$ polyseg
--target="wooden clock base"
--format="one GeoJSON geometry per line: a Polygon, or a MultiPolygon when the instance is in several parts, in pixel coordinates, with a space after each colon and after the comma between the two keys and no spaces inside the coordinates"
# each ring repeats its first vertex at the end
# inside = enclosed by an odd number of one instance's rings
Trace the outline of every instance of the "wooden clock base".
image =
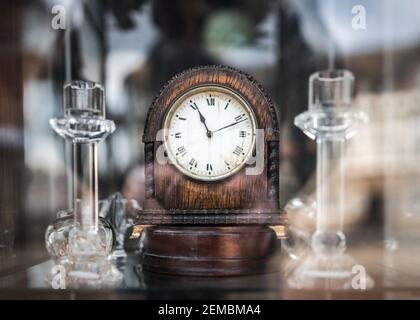
{"type": "Polygon", "coordinates": [[[274,231],[267,226],[227,226],[219,227],[197,226],[152,226],[144,229],[141,237],[142,245],[141,263],[144,270],[154,272],[178,275],[203,276],[231,276],[263,273],[267,271],[269,259],[273,256],[276,249],[276,236],[274,231]]]}

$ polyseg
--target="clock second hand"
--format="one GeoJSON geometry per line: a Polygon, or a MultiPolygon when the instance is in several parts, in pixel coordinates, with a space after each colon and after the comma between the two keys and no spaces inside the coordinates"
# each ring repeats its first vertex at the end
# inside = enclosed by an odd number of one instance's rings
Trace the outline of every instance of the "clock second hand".
{"type": "Polygon", "coordinates": [[[210,133],[214,133],[222,130],[235,125],[244,121],[249,120],[247,119],[243,119],[241,120],[236,122],[223,127],[218,129],[218,130],[212,132],[210,133]]]}

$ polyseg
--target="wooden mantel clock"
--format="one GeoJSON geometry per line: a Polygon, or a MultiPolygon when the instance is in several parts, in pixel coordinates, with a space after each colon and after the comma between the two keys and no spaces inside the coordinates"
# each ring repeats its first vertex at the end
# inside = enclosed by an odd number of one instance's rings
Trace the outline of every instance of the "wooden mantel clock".
{"type": "Polygon", "coordinates": [[[136,224],[139,228],[146,225],[141,234],[141,264],[145,270],[170,274],[216,276],[251,274],[264,272],[267,260],[274,254],[276,235],[269,226],[285,226],[286,217],[279,208],[279,150],[278,121],[273,103],[255,79],[240,71],[226,66],[203,66],[187,70],[175,76],[160,92],[153,102],[148,112],[143,140],[145,147],[145,165],[146,197],[144,208],[139,212],[136,224]],[[258,155],[261,160],[258,165],[258,155]]]}

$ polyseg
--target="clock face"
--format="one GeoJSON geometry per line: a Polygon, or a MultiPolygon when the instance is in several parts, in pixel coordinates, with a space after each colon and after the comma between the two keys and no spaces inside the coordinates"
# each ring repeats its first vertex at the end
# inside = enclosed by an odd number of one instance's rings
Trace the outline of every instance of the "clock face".
{"type": "Polygon", "coordinates": [[[251,156],[255,145],[256,127],[256,121],[255,116],[247,101],[233,91],[224,87],[212,85],[205,85],[190,90],[175,101],[169,109],[164,122],[164,143],[169,158],[174,165],[184,174],[195,179],[206,181],[219,180],[230,176],[242,168],[251,156]]]}

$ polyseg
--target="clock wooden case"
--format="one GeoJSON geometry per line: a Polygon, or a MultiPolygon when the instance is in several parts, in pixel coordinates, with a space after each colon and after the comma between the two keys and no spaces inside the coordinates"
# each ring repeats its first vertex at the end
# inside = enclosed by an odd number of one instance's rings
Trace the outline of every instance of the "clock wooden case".
{"type": "MultiPolygon", "coordinates": [[[[275,236],[269,225],[286,225],[286,217],[279,207],[279,135],[278,120],[274,105],[259,83],[248,74],[226,66],[203,66],[190,69],[173,77],[157,96],[148,111],[143,139],[145,147],[145,166],[146,198],[143,209],[139,212],[136,225],[155,225],[144,229],[142,238],[144,250],[142,257],[143,267],[148,270],[179,274],[220,275],[252,273],[262,271],[262,261],[272,254],[275,246],[275,236]],[[196,117],[196,123],[200,119],[203,125],[203,140],[207,132],[208,139],[216,139],[216,134],[232,132],[242,126],[248,135],[256,135],[256,129],[261,129],[263,148],[258,148],[263,154],[263,169],[258,175],[248,175],[246,169],[257,165],[244,163],[251,156],[255,156],[257,139],[249,149],[252,154],[238,153],[235,157],[235,148],[231,151],[237,165],[235,170],[225,172],[220,178],[212,177],[211,165],[203,168],[204,173],[195,177],[194,167],[182,169],[182,158],[178,165],[157,160],[160,156],[168,157],[169,134],[165,130],[165,124],[170,116],[174,116],[177,104],[183,105],[191,112],[196,112],[188,109],[188,104],[193,104],[192,94],[207,101],[215,97],[217,103],[225,105],[230,103],[230,97],[235,101],[238,115],[231,124],[226,125],[230,120],[223,119],[223,112],[219,116],[221,129],[214,130],[217,120],[212,119],[210,131],[205,122],[206,113],[203,109],[211,106],[201,104],[196,117]],[[239,121],[241,114],[246,118],[239,121]],[[201,262],[194,264],[198,257],[201,262]],[[251,111],[241,113],[245,109],[251,111]]],[[[226,166],[231,169],[229,160],[226,166]]]]}

